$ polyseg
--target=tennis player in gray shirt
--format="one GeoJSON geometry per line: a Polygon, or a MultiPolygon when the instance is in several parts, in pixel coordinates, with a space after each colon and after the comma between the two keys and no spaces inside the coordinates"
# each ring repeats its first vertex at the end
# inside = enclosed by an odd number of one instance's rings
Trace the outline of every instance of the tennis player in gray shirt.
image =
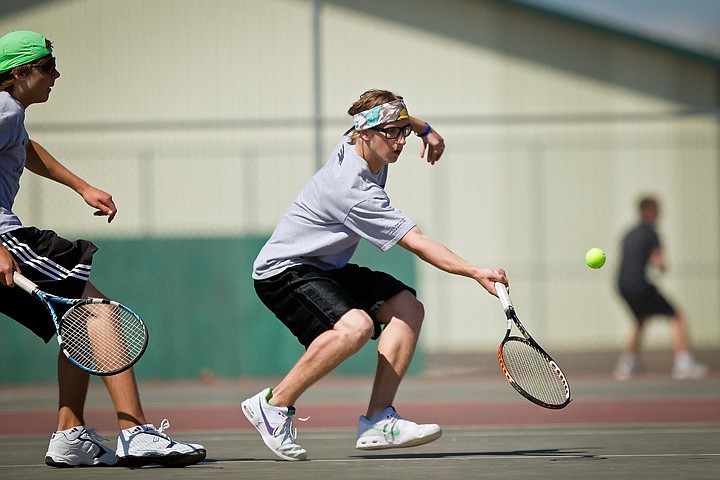
{"type": "Polygon", "coordinates": [[[393,406],[394,397],[412,359],[424,317],[424,306],[417,300],[415,290],[386,273],[375,271],[349,262],[362,238],[384,251],[397,244],[439,269],[474,279],[495,296],[494,282],[509,283],[504,271],[477,267],[422,233],[414,221],[392,205],[385,189],[389,165],[397,161],[406,143],[406,138],[414,131],[423,141],[422,157],[426,152],[428,162],[434,164],[442,154],[445,141],[428,123],[410,116],[402,97],[385,90],[368,90],[347,110],[355,123],[331,153],[324,167],[317,172],[293,202],[254,262],[253,276],[258,297],[295,335],[306,351],[289,373],[273,388],[266,388],[242,403],[243,413],[257,429],[266,445],[279,457],[286,460],[306,460],[307,452],[297,444],[293,405],[305,390],[363,347],[371,339],[378,339],[378,362],[374,384],[367,411],[359,419],[356,448],[370,450],[423,445],[441,437],[441,428],[434,424],[419,424],[402,418],[393,406]]]}
{"type": "MultiPolygon", "coordinates": [[[[47,102],[60,74],[57,68],[52,43],[40,33],[26,30],[14,30],[0,37],[0,312],[26,327],[47,343],[55,334],[55,327],[44,305],[14,286],[13,272],[21,272],[51,294],[73,298],[105,296],[90,282],[92,258],[98,248],[87,240],[70,241],[52,231],[24,225],[12,209],[20,187],[20,180],[25,170],[68,187],[80,195],[87,204],[96,210],[95,216],[107,216],[109,223],[116,216],[117,209],[111,195],[89,184],[68,169],[38,143],[30,138],[25,127],[25,111],[31,105],[47,102]]],[[[59,400],[57,429],[51,436],[45,459],[46,465],[58,467],[93,466],[119,466],[136,467],[152,464],[175,467],[195,464],[205,459],[207,450],[201,445],[177,442],[162,432],[170,425],[165,419],[157,430],[144,416],[133,369],[102,378],[113,401],[120,430],[116,451],[103,444],[104,439],[93,429],[85,426],[84,411],[90,375],[72,363],[59,351],[57,367],[59,400]]]]}

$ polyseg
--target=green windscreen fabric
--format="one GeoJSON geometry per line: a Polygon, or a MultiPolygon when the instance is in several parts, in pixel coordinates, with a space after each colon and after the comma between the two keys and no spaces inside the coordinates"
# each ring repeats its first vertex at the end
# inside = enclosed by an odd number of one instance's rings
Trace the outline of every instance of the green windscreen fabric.
{"type": "MultiPolygon", "coordinates": [[[[149,347],[134,369],[140,380],[196,379],[205,376],[228,378],[244,376],[279,376],[287,372],[305,350],[292,335],[256,297],[251,279],[251,265],[267,237],[253,237],[172,239],[164,238],[121,240],[94,240],[100,249],[94,258],[92,281],[106,296],[132,307],[145,321],[149,330],[149,347]]],[[[55,380],[57,345],[54,339],[47,345],[14,321],[0,315],[0,360],[6,368],[0,369],[0,383],[29,383],[55,380]]],[[[397,246],[384,253],[363,242],[351,261],[390,273],[409,285],[416,287],[414,256],[397,246]]],[[[335,372],[348,375],[373,374],[376,366],[376,341],[371,341],[363,350],[342,364],[335,372]]],[[[417,373],[422,367],[422,355],[418,350],[409,373],[417,373]]]]}

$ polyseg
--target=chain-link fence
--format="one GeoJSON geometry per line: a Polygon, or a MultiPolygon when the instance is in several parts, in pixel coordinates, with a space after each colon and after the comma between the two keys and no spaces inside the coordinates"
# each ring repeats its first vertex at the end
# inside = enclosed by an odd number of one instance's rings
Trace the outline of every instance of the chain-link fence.
{"type": "MultiPolygon", "coordinates": [[[[520,309],[536,319],[536,332],[561,348],[607,348],[619,343],[630,324],[628,312],[619,300],[614,285],[620,258],[622,234],[638,220],[637,202],[641,195],[654,194],[663,205],[659,230],[670,267],[659,283],[689,316],[697,343],[715,346],[720,338],[720,325],[717,320],[718,277],[718,118],[715,112],[669,112],[650,115],[594,115],[535,118],[440,118],[433,124],[446,136],[447,154],[437,166],[426,166],[419,158],[419,142],[409,145],[400,163],[392,168],[388,189],[395,204],[418,222],[422,229],[478,264],[508,269],[520,309]],[[584,252],[595,245],[606,250],[609,263],[596,272],[584,266],[584,252]]],[[[133,132],[115,133],[111,142],[88,131],[88,140],[74,140],[65,153],[60,132],[40,132],[72,169],[113,192],[121,211],[115,224],[110,227],[92,218],[71,191],[32,177],[24,189],[23,219],[30,224],[48,224],[61,217],[60,228],[71,235],[120,238],[175,237],[194,238],[268,235],[294,196],[314,172],[312,136],[306,126],[270,123],[253,127],[218,124],[201,131],[170,130],[153,135],[152,149],[133,132]]],[[[473,283],[421,265],[418,283],[430,313],[428,346],[432,349],[466,349],[494,344],[494,307],[473,283]]],[[[345,124],[339,121],[328,122],[324,138],[327,152],[339,138],[345,124]]],[[[662,326],[649,334],[662,344],[662,326]]],[[[251,266],[238,264],[238,272],[246,275],[251,266]]]]}
{"type": "MultiPolygon", "coordinates": [[[[686,316],[695,346],[720,347],[720,232],[720,123],[716,66],[625,38],[570,25],[491,2],[221,1],[82,1],[15,3],[0,19],[3,31],[24,27],[44,32],[55,43],[60,73],[48,104],[29,107],[26,121],[31,136],[89,182],[112,193],[120,211],[111,226],[94,217],[73,191],[26,173],[15,208],[25,224],[54,229],[64,236],[90,238],[101,246],[93,276],[108,294],[153,314],[165,341],[151,340],[156,354],[181,356],[191,336],[206,339],[202,351],[213,351],[213,338],[227,340],[227,350],[216,348],[206,368],[246,361],[238,344],[246,336],[258,344],[290,336],[278,323],[259,333],[253,320],[266,314],[248,283],[253,256],[287,207],[351,123],[343,113],[365,88],[388,88],[406,96],[411,112],[430,122],[445,138],[448,150],[439,164],[431,167],[419,158],[420,142],[412,137],[400,162],[392,166],[387,189],[394,204],[416,221],[423,231],[478,265],[508,270],[515,304],[533,333],[551,350],[620,350],[631,327],[631,314],[615,290],[622,235],[637,221],[637,200],[644,194],[656,195],[662,206],[659,230],[670,268],[656,283],[686,316]],[[227,318],[203,329],[198,294],[230,309],[227,318]],[[594,271],[584,265],[584,252],[597,245],[607,251],[608,263],[594,271]],[[172,309],[156,307],[169,295],[172,309]]],[[[421,344],[426,352],[462,352],[494,349],[504,326],[499,304],[469,279],[449,276],[395,250],[393,259],[368,249],[362,259],[397,271],[415,284],[428,313],[421,344]]],[[[669,323],[651,321],[646,345],[663,348],[670,346],[669,323]]],[[[226,368],[226,376],[247,370],[226,368]]]]}

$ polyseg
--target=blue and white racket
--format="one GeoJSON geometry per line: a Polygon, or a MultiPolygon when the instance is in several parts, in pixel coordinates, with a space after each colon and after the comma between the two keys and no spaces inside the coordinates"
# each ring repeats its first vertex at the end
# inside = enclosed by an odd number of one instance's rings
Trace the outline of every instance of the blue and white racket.
{"type": "Polygon", "coordinates": [[[112,375],[125,371],[137,362],[145,352],[148,341],[148,330],[141,318],[129,308],[111,300],[98,298],[70,299],[56,296],[41,290],[36,284],[19,273],[14,271],[14,282],[19,288],[36,297],[44,304],[51,316],[56,329],[59,346],[67,358],[80,368],[92,374],[103,376],[112,375]],[[59,321],[51,303],[71,306],[59,321]]]}

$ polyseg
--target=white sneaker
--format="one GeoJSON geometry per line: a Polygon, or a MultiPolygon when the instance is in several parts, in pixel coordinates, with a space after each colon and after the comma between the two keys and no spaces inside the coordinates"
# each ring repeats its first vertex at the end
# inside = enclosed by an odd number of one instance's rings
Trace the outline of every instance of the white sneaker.
{"type": "Polygon", "coordinates": [[[297,432],[293,425],[294,407],[277,407],[269,404],[268,399],[273,391],[269,387],[249,398],[242,402],[242,411],[251,424],[257,429],[267,447],[280,458],[286,460],[306,460],[307,452],[301,447],[295,443],[297,432]]]}
{"type": "Polygon", "coordinates": [[[81,426],[65,432],[56,432],[52,434],[44,462],[49,466],[58,467],[91,466],[112,466],[116,464],[115,452],[101,444],[105,439],[96,433],[94,429],[88,430],[81,426]]]}
{"type": "Polygon", "coordinates": [[[421,445],[437,440],[442,434],[441,428],[435,424],[419,424],[406,420],[399,416],[394,407],[390,406],[380,413],[371,418],[363,416],[359,418],[356,447],[357,449],[368,450],[409,447],[421,445]]]}
{"type": "Polygon", "coordinates": [[[125,467],[140,467],[151,464],[157,464],[168,467],[182,467],[198,463],[205,459],[206,451],[203,445],[179,443],[162,432],[170,426],[169,420],[164,419],[158,430],[151,424],[142,425],[120,431],[117,444],[117,465],[125,467]]]}
{"type": "Polygon", "coordinates": [[[693,379],[702,379],[707,375],[709,370],[707,366],[702,364],[697,363],[693,360],[686,362],[680,362],[675,364],[673,369],[672,376],[673,378],[678,380],[693,379]]]}
{"type": "Polygon", "coordinates": [[[614,376],[617,380],[622,381],[626,381],[638,375],[642,370],[641,365],[635,360],[629,360],[621,358],[618,363],[614,371],[614,376]]]}

